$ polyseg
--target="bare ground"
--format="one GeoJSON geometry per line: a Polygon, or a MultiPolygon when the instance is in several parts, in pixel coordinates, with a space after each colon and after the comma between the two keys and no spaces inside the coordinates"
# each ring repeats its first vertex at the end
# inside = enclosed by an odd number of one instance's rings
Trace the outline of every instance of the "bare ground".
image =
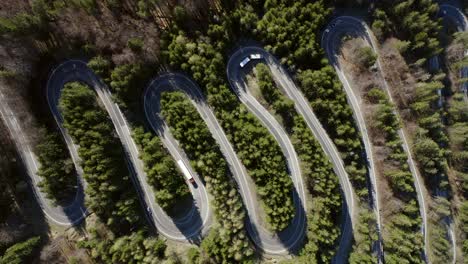
{"type": "Polygon", "coordinates": [[[402,204],[395,196],[391,188],[390,183],[384,175],[384,172],[395,167],[387,161],[388,156],[390,152],[389,148],[385,146],[385,139],[382,134],[374,127],[374,115],[377,106],[369,102],[366,98],[366,94],[370,89],[378,87],[383,87],[383,82],[378,73],[370,70],[354,63],[355,47],[362,47],[367,45],[362,38],[356,38],[344,42],[341,52],[340,62],[352,84],[354,92],[361,104],[361,109],[364,115],[370,138],[372,145],[377,176],[377,182],[381,207],[381,212],[384,225],[391,219],[394,214],[400,211],[402,204]]]}

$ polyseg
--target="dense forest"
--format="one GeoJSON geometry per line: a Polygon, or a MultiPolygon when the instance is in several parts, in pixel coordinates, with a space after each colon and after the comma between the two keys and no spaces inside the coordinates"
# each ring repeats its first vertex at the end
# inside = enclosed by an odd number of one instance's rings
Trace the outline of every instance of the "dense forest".
{"type": "Polygon", "coordinates": [[[247,262],[253,255],[253,250],[245,230],[245,212],[240,195],[233,181],[229,179],[230,173],[226,162],[203,120],[188,98],[179,92],[164,92],[161,99],[162,115],[170,126],[174,136],[178,140],[192,162],[193,167],[203,178],[210,193],[214,198],[212,204],[214,208],[218,225],[211,230],[209,235],[204,239],[201,245],[202,249],[218,263],[247,262]]]}
{"type": "Polygon", "coordinates": [[[40,183],[41,190],[47,194],[47,197],[56,203],[65,202],[75,195],[77,182],[78,181],[74,165],[64,144],[62,141],[61,136],[56,132],[49,132],[45,137],[45,141],[40,143],[37,147],[38,159],[41,166],[37,174],[42,177],[42,181],[40,183]]]}
{"type": "Polygon", "coordinates": [[[312,198],[312,202],[307,211],[308,221],[308,226],[307,241],[302,250],[298,261],[302,263],[329,263],[334,255],[340,232],[341,217],[342,200],[337,176],[333,172],[332,166],[329,161],[325,156],[320,146],[302,117],[295,111],[293,102],[281,93],[274,83],[269,68],[265,64],[261,63],[255,67],[255,73],[262,96],[275,113],[281,117],[281,122],[285,127],[301,160],[302,174],[312,198]]]}
{"type": "Polygon", "coordinates": [[[381,88],[373,88],[366,94],[366,98],[375,108],[373,115],[373,126],[376,131],[375,133],[383,137],[383,147],[387,148],[383,172],[384,176],[391,186],[391,189],[399,207],[394,209],[389,219],[385,219],[384,234],[384,238],[385,258],[387,263],[399,263],[403,260],[412,263],[422,263],[420,256],[423,251],[423,238],[420,230],[422,224],[413,177],[410,171],[408,163],[408,158],[402,146],[402,142],[398,133],[400,126],[400,121],[394,111],[395,110],[386,93],[381,88]]]}
{"type": "MultiPolygon", "coordinates": [[[[173,34],[169,35],[167,51],[165,55],[172,66],[190,72],[201,87],[206,87],[207,100],[212,107],[224,130],[231,139],[234,147],[239,157],[248,170],[250,175],[257,185],[258,191],[265,205],[268,222],[274,231],[283,230],[294,216],[294,208],[292,200],[292,182],[287,172],[285,159],[277,143],[273,137],[254,115],[247,111],[246,107],[240,103],[234,94],[229,90],[224,71],[226,67],[220,48],[227,44],[224,39],[219,39],[215,47],[208,38],[199,38],[191,41],[181,30],[174,28],[173,34]]],[[[228,32],[222,29],[222,25],[212,24],[207,32],[215,37],[220,32],[228,32]]]]}
{"type": "MultiPolygon", "coordinates": [[[[392,105],[379,88],[371,90],[366,99],[377,109],[373,115],[374,128],[384,138],[383,145],[387,151],[385,176],[401,206],[384,229],[386,263],[421,262],[422,240],[419,233],[421,224],[413,184],[396,130],[410,123],[411,147],[431,198],[430,205],[430,261],[441,264],[451,258],[451,246],[446,222],[454,216],[462,252],[467,256],[468,195],[466,104],[460,91],[453,89],[464,79],[452,83],[444,72],[449,65],[436,72],[428,71],[432,57],[443,54],[442,25],[436,2],[431,0],[365,1],[248,0],[242,1],[71,0],[45,0],[17,1],[5,0],[0,11],[1,78],[6,84],[15,83],[25,91],[24,104],[31,104],[31,112],[42,113],[40,98],[50,68],[67,58],[83,58],[109,87],[115,100],[128,118],[158,204],[167,211],[189,196],[188,188],[174,162],[155,135],[145,131],[141,95],[148,82],[161,71],[182,71],[198,83],[227,136],[255,183],[267,216],[268,225],[273,232],[284,230],[294,216],[292,185],[284,155],[275,140],[255,116],[246,109],[230,89],[225,70],[229,56],[239,45],[253,41],[277,56],[291,74],[340,152],[360,203],[357,224],[354,230],[354,243],[349,258],[349,263],[376,263],[375,242],[378,238],[375,217],[370,207],[369,181],[364,148],[343,88],[321,47],[320,38],[323,30],[332,17],[344,11],[335,7],[358,7],[368,14],[372,30],[383,46],[391,39],[398,38],[398,48],[417,84],[406,83],[411,91],[407,106],[392,105]],[[403,114],[400,121],[394,112],[395,107],[403,114]]],[[[100,263],[181,263],[212,263],[253,262],[257,256],[245,230],[246,215],[238,190],[223,156],[199,114],[188,99],[181,93],[164,93],[162,99],[164,117],[191,160],[193,166],[206,182],[216,213],[216,223],[199,248],[190,247],[183,260],[166,250],[171,246],[150,230],[137,197],[123,149],[112,124],[90,87],[80,83],[68,83],[63,91],[60,106],[68,130],[78,146],[86,181],[86,203],[93,215],[83,225],[89,235],[78,244],[90,253],[91,258],[100,263]]],[[[280,92],[265,65],[259,64],[254,72],[263,97],[286,129],[299,156],[311,203],[307,205],[308,227],[307,240],[292,263],[329,263],[336,251],[341,232],[342,202],[338,180],[318,143],[291,101],[280,92]]],[[[40,163],[41,188],[56,204],[66,203],[75,191],[77,179],[73,164],[59,134],[49,128],[35,144],[34,150],[40,163]]],[[[32,232],[0,245],[0,263],[20,263],[30,261],[47,241],[46,236],[32,232]]],[[[16,189],[26,190],[24,181],[0,183],[2,220],[18,212],[16,189]]],[[[369,67],[376,61],[369,50],[361,49],[361,57],[369,67]]],[[[453,42],[467,47],[466,35],[453,36],[453,42]]],[[[454,65],[456,72],[468,64],[461,56],[454,65]]],[[[31,127],[28,133],[34,134],[38,127],[31,127]]]]}
{"type": "Polygon", "coordinates": [[[467,238],[468,234],[468,162],[468,106],[463,94],[463,88],[466,87],[466,81],[463,77],[459,75],[463,67],[467,67],[468,63],[467,58],[463,55],[468,46],[468,35],[466,32],[454,33],[452,42],[446,51],[447,59],[450,64],[449,68],[454,79],[454,84],[451,90],[451,97],[448,101],[448,134],[450,141],[450,149],[449,164],[450,164],[459,187],[457,188],[455,197],[460,198],[460,205],[457,206],[458,214],[458,224],[460,233],[458,237],[462,243],[462,251],[465,257],[468,256],[468,242],[467,238]]]}
{"type": "Polygon", "coordinates": [[[59,103],[59,107],[64,119],[64,126],[79,146],[78,152],[82,160],[82,164],[87,185],[86,192],[86,206],[97,215],[102,223],[98,223],[90,230],[91,236],[79,245],[92,251],[91,255],[96,261],[106,263],[137,263],[144,258],[149,264],[163,257],[166,246],[163,241],[149,235],[143,224],[141,209],[139,205],[135,189],[128,186],[132,186],[122,147],[114,131],[113,125],[106,113],[99,104],[95,93],[85,84],[74,82],[65,84],[59,103]]]}
{"type": "Polygon", "coordinates": [[[140,149],[141,153],[140,157],[145,166],[145,171],[147,175],[149,184],[155,188],[155,198],[157,203],[165,210],[169,210],[178,202],[191,194],[185,182],[181,172],[177,169],[176,164],[167,151],[163,147],[161,140],[157,137],[148,132],[145,133],[143,127],[134,128],[133,136],[140,149]]]}
{"type": "Polygon", "coordinates": [[[426,0],[412,1],[381,2],[374,13],[374,20],[372,27],[382,41],[389,36],[395,36],[401,39],[399,50],[409,64],[413,66],[412,72],[417,78],[418,82],[412,89],[412,96],[409,109],[400,108],[400,112],[410,110],[414,118],[407,118],[406,122],[414,122],[418,126],[411,133],[413,143],[412,150],[418,163],[427,188],[434,197],[430,203],[429,234],[430,238],[429,253],[430,260],[436,262],[442,262],[452,258],[448,223],[453,216],[452,208],[453,204],[453,191],[449,181],[450,170],[448,160],[450,156],[450,151],[448,147],[451,143],[447,131],[447,125],[446,121],[447,111],[442,101],[442,97],[447,89],[445,85],[446,74],[442,70],[434,69],[430,62],[442,52],[441,33],[442,26],[441,19],[437,18],[438,8],[437,3],[426,0]]]}

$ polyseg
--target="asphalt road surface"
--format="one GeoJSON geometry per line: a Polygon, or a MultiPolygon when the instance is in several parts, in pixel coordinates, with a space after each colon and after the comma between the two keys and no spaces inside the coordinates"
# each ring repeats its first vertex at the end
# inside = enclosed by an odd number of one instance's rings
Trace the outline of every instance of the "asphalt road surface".
{"type": "Polygon", "coordinates": [[[83,180],[81,171],[77,167],[78,176],[76,193],[71,203],[65,206],[58,206],[53,204],[50,200],[46,198],[46,194],[41,191],[38,185],[41,181],[43,179],[37,175],[40,166],[34,153],[33,148],[24,133],[20,123],[16,114],[10,107],[8,100],[4,94],[0,92],[0,113],[5,123],[16,146],[19,155],[29,177],[29,183],[31,186],[36,199],[44,214],[51,223],[62,226],[71,226],[77,224],[83,220],[87,214],[87,210],[84,204],[83,180]]]}
{"type": "Polygon", "coordinates": [[[129,169],[131,172],[131,178],[137,190],[147,218],[156,226],[158,232],[170,239],[180,241],[198,242],[202,232],[209,226],[210,212],[208,205],[208,199],[203,187],[196,189],[191,185],[189,185],[194,199],[194,203],[192,207],[178,219],[174,219],[167,215],[165,211],[156,204],[152,188],[148,183],[146,174],[142,162],[139,158],[138,150],[135,143],[132,138],[130,128],[124,116],[117,105],[113,103],[111,93],[107,87],[87,66],[85,62],[74,60],[69,60],[57,67],[50,77],[47,88],[48,101],[52,112],[63,132],[68,145],[70,149],[76,151],[75,147],[70,137],[62,127],[63,120],[58,108],[58,104],[62,89],[67,82],[80,82],[88,85],[96,91],[101,101],[104,105],[112,121],[118,135],[123,145],[129,169]]]}
{"type": "MultiPolygon", "coordinates": [[[[462,10],[454,6],[445,4],[439,6],[439,15],[451,21],[456,27],[457,31],[468,31],[468,21],[462,10]]],[[[461,85],[461,92],[463,93],[465,102],[468,102],[468,83],[464,81],[461,85]]],[[[460,71],[461,78],[468,78],[468,67],[462,67],[460,71]]]]}
{"type": "Polygon", "coordinates": [[[353,112],[354,117],[357,123],[358,128],[362,136],[366,153],[368,160],[369,173],[371,185],[371,196],[373,208],[376,215],[378,234],[379,239],[376,250],[378,254],[379,262],[383,264],[383,250],[381,229],[382,231],[379,201],[379,195],[377,189],[377,182],[372,147],[367,131],[366,123],[361,110],[359,100],[354,93],[346,76],[340,67],[336,53],[339,49],[342,37],[346,34],[354,34],[362,32],[362,25],[359,21],[357,24],[355,19],[350,17],[339,17],[331,22],[324,31],[322,37],[322,45],[324,48],[331,64],[335,69],[343,85],[353,112]]]}
{"type": "Polygon", "coordinates": [[[293,200],[295,208],[295,215],[291,223],[286,229],[279,233],[283,244],[288,250],[292,250],[302,243],[306,232],[306,221],[305,206],[307,205],[305,191],[298,157],[287,134],[279,123],[248,91],[245,76],[245,72],[241,71],[239,64],[242,59],[234,54],[229,60],[227,67],[227,74],[231,87],[242,103],[254,114],[276,139],[285,156],[290,175],[292,179],[294,187],[293,192],[293,200]]]}
{"type": "Polygon", "coordinates": [[[159,114],[160,110],[160,94],[164,91],[180,91],[186,94],[202,117],[220,148],[238,185],[245,206],[247,210],[248,216],[247,230],[252,240],[259,249],[268,254],[276,254],[274,255],[286,254],[295,247],[302,241],[302,237],[306,231],[300,227],[299,231],[294,225],[299,223],[293,221],[293,224],[280,234],[273,234],[262,227],[259,216],[259,210],[260,206],[257,200],[255,191],[248,182],[248,178],[247,171],[238,158],[232,146],[217,120],[213,112],[207,104],[205,99],[200,89],[192,80],[181,74],[174,73],[170,73],[159,77],[152,82],[145,94],[145,107],[148,117],[155,131],[160,131],[161,127],[165,131],[169,130],[159,114]]]}
{"type": "MultiPolygon", "coordinates": [[[[339,249],[333,261],[335,263],[345,263],[347,255],[352,243],[353,233],[352,231],[355,218],[355,200],[354,193],[342,160],[338,151],[312,110],[309,104],[298,88],[290,77],[288,73],[272,55],[260,47],[248,46],[250,47],[243,47],[233,54],[228,65],[228,69],[234,72],[233,76],[245,74],[245,71],[249,71],[254,63],[260,61],[266,64],[270,69],[275,82],[285,95],[294,101],[296,110],[300,113],[320,144],[324,152],[332,162],[333,168],[335,173],[338,177],[345,197],[346,205],[345,219],[342,231],[339,249]],[[240,68],[239,63],[246,57],[252,54],[261,54],[261,60],[252,61],[244,70],[240,68]]],[[[238,83],[244,83],[238,90],[247,88],[244,80],[241,75],[237,80],[238,83]]]]}

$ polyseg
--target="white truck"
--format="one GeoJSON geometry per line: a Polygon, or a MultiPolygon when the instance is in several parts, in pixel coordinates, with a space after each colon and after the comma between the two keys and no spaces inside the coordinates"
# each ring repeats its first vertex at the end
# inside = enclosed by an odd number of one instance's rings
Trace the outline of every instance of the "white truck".
{"type": "Polygon", "coordinates": [[[193,177],[190,173],[186,166],[185,165],[182,160],[178,160],[177,163],[182,172],[184,176],[190,183],[194,184],[195,182],[194,178],[193,177]]]}

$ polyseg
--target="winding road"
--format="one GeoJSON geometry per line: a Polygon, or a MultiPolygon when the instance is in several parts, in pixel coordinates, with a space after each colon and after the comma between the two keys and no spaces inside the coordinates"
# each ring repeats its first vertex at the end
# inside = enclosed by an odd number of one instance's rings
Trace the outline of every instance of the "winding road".
{"type": "Polygon", "coordinates": [[[307,222],[305,208],[307,206],[305,190],[303,182],[299,160],[292,144],[286,132],[275,118],[251,95],[247,86],[245,72],[239,70],[239,64],[242,58],[234,54],[229,60],[227,67],[227,74],[231,88],[248,110],[255,115],[274,137],[282,150],[287,162],[288,169],[294,185],[293,194],[293,200],[295,208],[295,215],[292,221],[286,229],[278,233],[278,236],[282,238],[281,241],[291,251],[303,242],[307,228],[307,222]]]}
{"type": "Polygon", "coordinates": [[[47,97],[49,105],[72,153],[77,151],[67,132],[62,127],[63,119],[58,108],[58,104],[62,89],[67,82],[80,82],[86,84],[95,90],[98,96],[105,107],[112,121],[118,135],[123,145],[128,165],[132,176],[131,178],[138,192],[141,203],[147,208],[145,215],[156,227],[161,234],[172,240],[197,242],[201,236],[209,226],[211,215],[209,208],[207,195],[205,190],[202,186],[196,189],[190,185],[190,189],[194,198],[194,205],[183,216],[178,219],[174,219],[167,215],[165,211],[156,204],[152,188],[148,183],[146,174],[142,162],[139,158],[138,150],[135,143],[132,138],[130,128],[117,104],[113,103],[111,93],[107,87],[87,66],[85,62],[76,60],[69,60],[58,66],[53,72],[49,79],[47,87],[47,97]]]}
{"type": "MultiPolygon", "coordinates": [[[[462,11],[458,8],[454,6],[446,4],[439,5],[439,15],[450,20],[454,25],[459,32],[468,31],[468,20],[462,11]]],[[[464,97],[464,101],[468,103],[468,83],[464,81],[461,87],[461,91],[464,97]]],[[[463,67],[460,71],[461,78],[468,78],[468,67],[463,67]]],[[[466,55],[466,50],[465,53],[466,55]]]]}
{"type": "Polygon", "coordinates": [[[377,247],[378,257],[380,263],[384,262],[382,238],[382,228],[380,212],[380,202],[377,187],[377,182],[372,147],[367,131],[365,120],[361,110],[359,100],[354,93],[346,76],[340,67],[336,53],[341,44],[341,40],[342,36],[348,33],[353,33],[366,32],[366,28],[362,29],[363,25],[360,21],[350,17],[340,17],[333,20],[326,28],[322,36],[321,42],[328,56],[330,64],[334,67],[343,86],[348,98],[348,102],[351,106],[353,113],[355,119],[363,140],[367,158],[368,158],[369,174],[371,181],[371,195],[374,211],[376,215],[378,234],[379,239],[377,247]]]}
{"type": "MultiPolygon", "coordinates": [[[[318,141],[322,149],[332,163],[334,171],[339,179],[342,190],[345,197],[347,212],[343,226],[339,248],[333,261],[335,263],[345,263],[347,255],[352,243],[353,233],[352,231],[355,220],[355,198],[352,186],[342,160],[338,151],[319,121],[309,104],[287,72],[281,65],[273,55],[259,47],[250,46],[248,47],[242,47],[233,54],[228,65],[228,71],[232,71],[239,78],[240,70],[239,63],[246,57],[252,54],[260,54],[263,62],[270,68],[274,81],[278,84],[280,88],[290,99],[294,101],[296,110],[300,113],[318,141]]],[[[241,84],[237,89],[236,93],[241,91],[241,89],[246,89],[244,97],[248,98],[244,100],[252,100],[245,83],[245,79],[241,79],[237,79],[236,83],[241,84]]],[[[267,111],[262,108],[258,111],[267,111]]],[[[259,104],[256,103],[252,105],[254,107],[259,104]]]]}
{"type": "MultiPolygon", "coordinates": [[[[468,20],[462,11],[458,8],[454,6],[447,4],[439,5],[439,15],[451,21],[459,32],[466,31],[468,30],[468,20]]],[[[457,259],[457,249],[456,244],[457,244],[455,232],[456,228],[452,216],[451,216],[446,219],[446,222],[449,227],[449,234],[452,241],[452,246],[453,251],[452,253],[453,257],[452,264],[456,263],[457,259]]],[[[463,94],[464,102],[468,104],[468,84],[465,80],[461,86],[461,91],[463,94]]],[[[462,67],[460,71],[461,78],[468,78],[468,67],[462,67]]],[[[464,55],[466,58],[466,49],[464,55]]],[[[438,55],[436,58],[439,59],[438,55]]],[[[436,68],[439,69],[439,67],[436,68]]]]}
{"type": "MultiPolygon", "coordinates": [[[[413,178],[422,220],[422,226],[421,230],[424,237],[424,257],[426,261],[428,260],[427,256],[428,248],[427,215],[428,206],[425,201],[427,191],[424,186],[422,177],[418,170],[408,143],[408,137],[404,129],[400,128],[398,134],[403,143],[402,146],[408,157],[408,164],[413,178]]],[[[353,17],[341,17],[336,19],[333,23],[337,23],[338,20],[342,21],[339,25],[349,31],[348,32],[353,33],[363,37],[376,54],[378,54],[377,45],[374,37],[367,25],[363,21],[353,17]]],[[[382,88],[384,89],[391,103],[395,105],[389,84],[386,80],[385,71],[382,69],[380,56],[378,56],[376,63],[384,85],[382,88]]],[[[394,108],[393,111],[394,115],[399,116],[398,112],[394,108]]],[[[352,92],[354,90],[348,89],[352,92]]]]}
{"type": "Polygon", "coordinates": [[[88,213],[84,203],[85,197],[83,189],[85,182],[83,181],[82,172],[79,167],[76,168],[78,176],[76,193],[72,202],[65,206],[58,206],[46,197],[46,194],[42,192],[38,185],[41,182],[42,178],[37,174],[40,166],[34,153],[33,148],[24,133],[19,120],[16,114],[10,107],[8,100],[4,94],[0,91],[0,114],[6,125],[16,146],[19,155],[26,169],[33,192],[42,211],[50,222],[60,226],[72,226],[78,224],[86,217],[88,213]]]}
{"type": "Polygon", "coordinates": [[[219,146],[239,187],[240,193],[247,210],[248,216],[247,230],[252,240],[258,248],[268,254],[278,255],[287,253],[302,241],[303,234],[305,234],[304,226],[296,220],[284,231],[278,235],[272,234],[262,227],[258,210],[260,207],[257,200],[255,190],[252,190],[248,177],[247,171],[238,158],[233,148],[213,112],[207,104],[205,99],[199,87],[191,80],[182,74],[172,73],[168,73],[159,77],[152,82],[145,93],[144,105],[147,116],[155,131],[167,133],[169,129],[159,115],[160,109],[160,96],[163,91],[180,91],[186,94],[199,112],[219,146]]]}

